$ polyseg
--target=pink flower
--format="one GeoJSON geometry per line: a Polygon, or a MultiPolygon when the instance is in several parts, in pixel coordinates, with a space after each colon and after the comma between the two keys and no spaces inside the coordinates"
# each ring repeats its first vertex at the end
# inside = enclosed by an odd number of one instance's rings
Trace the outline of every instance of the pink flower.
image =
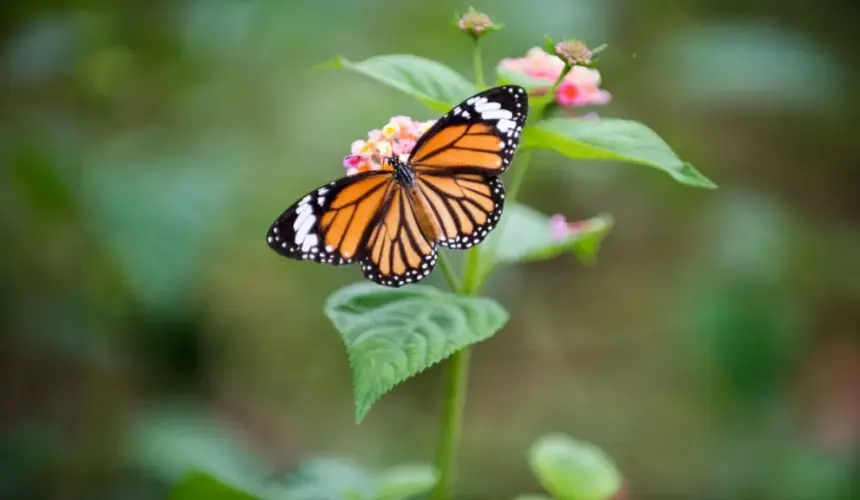
{"type": "Polygon", "coordinates": [[[564,240],[580,233],[588,229],[588,221],[578,221],[568,222],[564,216],[560,214],[555,214],[549,218],[549,228],[550,236],[556,240],[564,240]]]}
{"type": "MultiPolygon", "coordinates": [[[[555,100],[562,107],[575,107],[601,105],[607,104],[611,99],[611,94],[600,88],[601,76],[598,70],[582,66],[574,65],[556,89],[555,100]]],[[[534,47],[528,51],[525,58],[507,58],[502,60],[498,66],[512,72],[518,73],[538,82],[529,92],[533,95],[543,95],[549,90],[565,68],[565,64],[562,60],[538,47],[534,47]]]]}
{"type": "Polygon", "coordinates": [[[350,147],[351,154],[345,157],[343,165],[348,175],[381,169],[385,159],[391,156],[400,156],[410,154],[414,148],[418,138],[426,132],[433,124],[433,120],[423,122],[417,121],[405,116],[395,116],[390,119],[388,123],[381,128],[369,131],[367,140],[355,140],[350,147]]]}

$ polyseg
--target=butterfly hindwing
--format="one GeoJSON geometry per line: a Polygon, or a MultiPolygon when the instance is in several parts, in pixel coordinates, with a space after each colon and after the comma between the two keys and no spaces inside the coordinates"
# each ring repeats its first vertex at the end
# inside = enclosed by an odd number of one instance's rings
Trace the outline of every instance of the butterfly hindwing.
{"type": "Polygon", "coordinates": [[[392,188],[393,180],[390,174],[377,171],[345,177],[312,191],[282,213],[269,229],[267,235],[267,242],[272,249],[286,257],[335,265],[352,264],[362,257],[369,227],[379,213],[388,192],[392,188]]]}
{"type": "Polygon", "coordinates": [[[483,241],[498,223],[504,206],[505,192],[504,185],[498,177],[479,174],[465,174],[441,175],[421,174],[419,178],[419,185],[440,230],[439,245],[454,249],[467,249],[483,241]]]}
{"type": "Polygon", "coordinates": [[[379,284],[391,287],[398,287],[420,281],[430,274],[436,264],[437,258],[436,244],[422,231],[413,202],[405,189],[396,185],[370,232],[362,262],[362,270],[366,278],[379,284]]]}
{"type": "Polygon", "coordinates": [[[521,133],[528,114],[528,96],[522,87],[510,85],[492,88],[468,98],[439,119],[418,141],[411,154],[409,161],[418,173],[445,170],[500,175],[510,163],[519,143],[521,133]]]}

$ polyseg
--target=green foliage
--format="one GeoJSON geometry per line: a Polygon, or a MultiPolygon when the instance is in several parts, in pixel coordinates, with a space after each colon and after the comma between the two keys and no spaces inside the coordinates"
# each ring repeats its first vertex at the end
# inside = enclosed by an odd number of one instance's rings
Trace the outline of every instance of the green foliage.
{"type": "Polygon", "coordinates": [[[599,119],[583,118],[554,118],[545,120],[525,129],[523,133],[522,147],[527,148],[541,147],[555,150],[566,156],[577,159],[612,160],[630,162],[659,169],[667,173],[678,182],[694,187],[715,188],[715,184],[700,173],[691,164],[681,161],[667,144],[647,126],[634,121],[603,118],[599,119]]]}
{"type": "Polygon", "coordinates": [[[439,480],[439,473],[431,467],[424,465],[399,465],[387,469],[378,475],[376,480],[378,500],[398,500],[405,499],[428,492],[439,480]]]}
{"type": "Polygon", "coordinates": [[[620,475],[611,460],[599,449],[592,445],[575,440],[563,434],[551,434],[538,439],[529,450],[528,459],[530,467],[542,486],[556,498],[568,500],[606,500],[619,491],[621,484],[620,475]]]}
{"type": "Polygon", "coordinates": [[[286,480],[286,498],[293,500],[314,500],[324,498],[336,500],[354,500],[375,498],[375,487],[373,478],[370,473],[344,460],[325,458],[320,458],[304,462],[296,474],[286,480]]]}
{"type": "Polygon", "coordinates": [[[460,349],[490,337],[508,321],[508,313],[500,305],[490,299],[464,296],[442,292],[432,287],[417,285],[396,289],[361,283],[345,287],[329,297],[324,310],[339,332],[346,346],[354,378],[354,391],[357,421],[362,421],[373,403],[382,395],[404,380],[421,372],[444,359],[460,349]]]}
{"type": "Polygon", "coordinates": [[[432,109],[443,113],[464,99],[477,92],[477,88],[457,72],[438,62],[412,55],[395,55],[376,56],[360,62],[351,62],[343,58],[338,58],[325,65],[334,68],[343,68],[355,71],[403,92],[415,98],[432,109]]]}
{"type": "Polygon", "coordinates": [[[585,263],[591,263],[595,261],[602,241],[612,228],[613,220],[609,215],[602,215],[580,222],[582,230],[571,234],[563,239],[556,239],[551,234],[549,218],[536,210],[519,203],[506,206],[499,229],[490,235],[487,242],[479,248],[482,252],[492,253],[496,261],[507,263],[546,260],[564,253],[572,252],[585,263]]]}
{"type": "MultiPolygon", "coordinates": [[[[233,487],[250,492],[261,492],[265,483],[263,465],[257,461],[253,455],[245,450],[209,417],[193,410],[182,408],[165,408],[153,412],[140,419],[129,437],[130,460],[144,469],[168,482],[178,481],[193,473],[208,474],[233,487]]],[[[193,490],[210,486],[198,484],[200,480],[192,478],[192,485],[186,487],[193,490]]]]}
{"type": "Polygon", "coordinates": [[[172,488],[169,497],[170,500],[253,500],[257,497],[228,485],[212,476],[198,471],[195,471],[188,474],[177,484],[172,488]]]}
{"type": "Polygon", "coordinates": [[[413,464],[390,467],[375,475],[367,471],[342,460],[334,459],[317,459],[304,463],[296,474],[288,479],[285,497],[291,500],[315,500],[323,498],[335,500],[405,500],[429,491],[438,481],[438,475],[430,466],[413,464]]]}

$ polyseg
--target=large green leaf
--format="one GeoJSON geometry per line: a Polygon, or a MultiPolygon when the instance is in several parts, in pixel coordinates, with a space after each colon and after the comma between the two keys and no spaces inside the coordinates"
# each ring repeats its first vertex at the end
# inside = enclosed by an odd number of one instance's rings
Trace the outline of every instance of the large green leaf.
{"type": "Polygon", "coordinates": [[[248,493],[228,485],[214,477],[203,472],[195,471],[188,474],[176,485],[172,488],[169,496],[170,500],[254,500],[258,498],[248,493]]]}
{"type": "Polygon", "coordinates": [[[554,237],[551,230],[549,217],[527,206],[520,204],[512,204],[505,209],[498,228],[479,249],[484,253],[492,253],[496,261],[509,263],[550,259],[564,253],[572,252],[585,263],[593,263],[599,250],[601,242],[611,229],[613,222],[609,215],[602,215],[576,223],[578,229],[561,238],[554,237]]]}
{"type": "Polygon", "coordinates": [[[538,439],[529,450],[528,459],[531,468],[543,487],[556,498],[568,500],[605,500],[617,493],[621,486],[621,478],[612,461],[598,448],[590,444],[577,441],[564,434],[551,434],[538,439]]]}
{"type": "Polygon", "coordinates": [[[599,119],[587,118],[555,118],[543,121],[525,129],[523,133],[522,147],[527,148],[539,147],[553,149],[571,158],[582,159],[612,160],[630,162],[659,169],[667,173],[678,182],[695,187],[716,188],[715,184],[700,173],[690,164],[679,159],[669,146],[653,131],[643,124],[633,121],[604,118],[599,119]]]}
{"type": "Polygon", "coordinates": [[[421,372],[465,347],[490,337],[506,323],[509,316],[503,307],[490,299],[449,294],[428,286],[413,285],[397,289],[383,287],[367,282],[346,287],[334,293],[327,301],[325,311],[341,335],[346,347],[353,373],[356,417],[359,422],[364,418],[372,404],[382,395],[404,380],[421,372]]]}
{"type": "Polygon", "coordinates": [[[352,62],[342,58],[338,58],[326,64],[326,67],[350,69],[397,89],[417,99],[432,109],[444,113],[463,100],[477,92],[476,87],[460,74],[448,67],[435,61],[412,55],[393,54],[377,56],[358,62],[352,62]]]}

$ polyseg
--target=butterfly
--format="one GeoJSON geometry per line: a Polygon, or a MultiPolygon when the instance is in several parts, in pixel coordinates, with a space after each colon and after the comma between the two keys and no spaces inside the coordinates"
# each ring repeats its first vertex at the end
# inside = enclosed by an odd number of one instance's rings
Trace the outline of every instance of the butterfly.
{"type": "Polygon", "coordinates": [[[271,249],[286,257],[335,265],[360,264],[365,278],[384,286],[397,287],[420,281],[430,274],[437,262],[437,246],[454,249],[467,249],[483,241],[497,224],[504,206],[505,190],[500,177],[514,156],[528,112],[528,96],[520,86],[501,86],[486,90],[466,99],[443,116],[419,138],[408,157],[387,157],[380,170],[359,173],[338,179],[303,196],[276,219],[267,232],[267,242],[271,249]]]}

